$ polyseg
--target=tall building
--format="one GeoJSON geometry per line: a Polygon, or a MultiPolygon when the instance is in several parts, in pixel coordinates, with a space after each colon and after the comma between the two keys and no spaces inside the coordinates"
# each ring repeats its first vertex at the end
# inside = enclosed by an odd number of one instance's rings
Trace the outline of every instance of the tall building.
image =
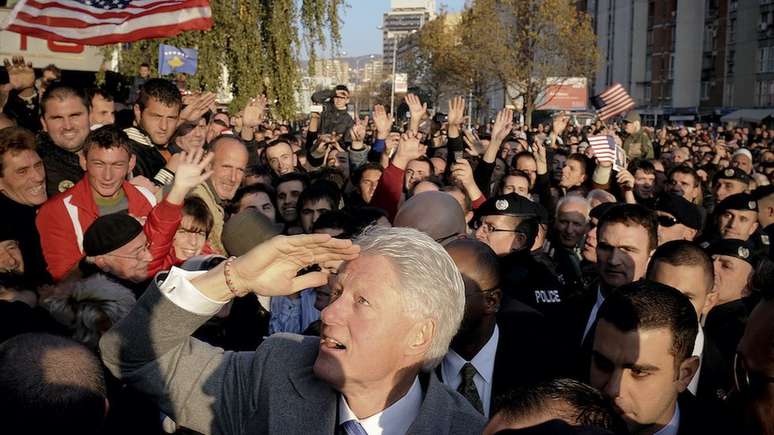
{"type": "Polygon", "coordinates": [[[383,15],[383,23],[382,27],[383,37],[383,70],[390,73],[392,67],[393,51],[398,47],[394,47],[401,39],[422,27],[428,21],[434,18],[435,14],[435,0],[391,0],[391,10],[383,15]]]}
{"type": "Polygon", "coordinates": [[[592,16],[603,63],[594,80],[595,94],[616,81],[624,85],[645,113],[670,115],[678,119],[689,119],[696,115],[718,114],[730,108],[750,108],[774,105],[774,0],[583,0],[577,2],[578,8],[585,10],[592,16]]]}

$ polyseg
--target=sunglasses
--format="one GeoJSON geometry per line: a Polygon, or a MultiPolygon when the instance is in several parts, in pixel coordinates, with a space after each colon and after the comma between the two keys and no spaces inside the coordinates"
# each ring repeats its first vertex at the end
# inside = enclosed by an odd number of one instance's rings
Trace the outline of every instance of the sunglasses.
{"type": "Polygon", "coordinates": [[[657,216],[658,225],[665,227],[671,227],[679,223],[679,221],[673,217],[661,215],[657,216]]]}

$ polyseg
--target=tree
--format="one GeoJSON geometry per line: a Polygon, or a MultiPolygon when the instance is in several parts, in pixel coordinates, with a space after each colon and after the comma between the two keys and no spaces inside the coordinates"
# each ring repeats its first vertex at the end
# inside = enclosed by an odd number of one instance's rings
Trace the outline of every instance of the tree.
{"type": "Polygon", "coordinates": [[[443,12],[434,19],[428,22],[415,34],[410,36],[409,44],[414,44],[419,48],[410,61],[406,62],[410,83],[413,83],[428,94],[434,107],[440,107],[442,98],[449,97],[470,91],[476,104],[476,108],[484,106],[486,83],[490,78],[486,72],[476,67],[474,59],[470,57],[463,36],[467,34],[462,31],[460,23],[461,17],[443,12]]]}
{"type": "Polygon", "coordinates": [[[208,31],[185,32],[177,37],[142,41],[136,43],[105,47],[103,54],[109,60],[117,49],[119,58],[118,69],[123,74],[134,75],[141,63],[148,62],[155,71],[158,61],[158,44],[198,48],[198,73],[188,80],[189,88],[215,91],[220,88],[227,70],[227,82],[235,96],[232,108],[242,107],[249,98],[259,94],[266,94],[270,102],[276,101],[273,111],[274,116],[291,120],[296,112],[295,92],[299,85],[300,75],[298,67],[299,54],[304,48],[310,59],[308,63],[312,73],[318,48],[328,46],[337,51],[340,41],[340,22],[339,11],[345,0],[210,0],[214,28],[208,31]]]}
{"type": "Polygon", "coordinates": [[[574,0],[475,0],[463,13],[461,27],[462,51],[474,64],[481,74],[495,79],[502,85],[511,103],[516,106],[519,99],[523,99],[525,118],[530,123],[532,113],[541,98],[550,100],[553,95],[544,95],[550,85],[562,84],[564,77],[591,77],[597,69],[599,56],[595,35],[588,14],[577,10],[574,0]]]}

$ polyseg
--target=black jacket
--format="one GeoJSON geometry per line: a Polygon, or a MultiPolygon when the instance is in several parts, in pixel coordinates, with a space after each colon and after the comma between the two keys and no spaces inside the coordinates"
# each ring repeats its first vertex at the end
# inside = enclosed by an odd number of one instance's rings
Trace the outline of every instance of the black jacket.
{"type": "Polygon", "coordinates": [[[70,188],[83,178],[84,172],[80,165],[79,158],[77,154],[67,151],[59,147],[52,142],[48,134],[41,131],[37,138],[37,151],[44,164],[46,172],[46,188],[48,196],[51,197],[70,188]]]}
{"type": "Polygon", "coordinates": [[[324,108],[321,117],[319,131],[321,133],[330,133],[335,132],[342,136],[346,142],[351,142],[350,130],[354,123],[353,119],[345,109],[340,110],[335,107],[332,101],[333,97],[336,95],[334,90],[322,90],[314,93],[311,98],[314,103],[318,104],[322,104],[324,108]]]}
{"type": "Polygon", "coordinates": [[[36,95],[27,102],[19,96],[19,92],[14,90],[9,93],[7,102],[3,108],[4,113],[15,120],[18,125],[34,132],[41,131],[40,113],[39,96],[36,95]]]}
{"type": "Polygon", "coordinates": [[[36,208],[20,204],[0,193],[0,214],[3,222],[0,231],[0,240],[16,240],[19,244],[25,268],[24,277],[31,283],[35,285],[53,283],[52,279],[47,270],[40,243],[39,234],[35,224],[36,208]]]}

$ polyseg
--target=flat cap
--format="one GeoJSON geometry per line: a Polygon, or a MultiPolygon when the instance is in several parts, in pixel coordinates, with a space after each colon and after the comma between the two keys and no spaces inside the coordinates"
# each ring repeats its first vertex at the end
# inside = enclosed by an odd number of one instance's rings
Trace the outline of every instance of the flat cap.
{"type": "Polygon", "coordinates": [[[671,214],[678,222],[690,228],[697,230],[701,230],[701,214],[698,207],[683,197],[672,193],[663,193],[656,199],[655,206],[655,210],[671,214]]]}
{"type": "Polygon", "coordinates": [[[248,208],[231,217],[225,224],[222,233],[222,242],[229,255],[236,256],[242,256],[256,246],[279,234],[281,230],[280,226],[272,222],[265,215],[253,208],[248,208]]]}
{"type": "Polygon", "coordinates": [[[746,193],[737,193],[739,194],[734,194],[727,197],[717,205],[716,210],[718,214],[727,210],[758,211],[757,201],[754,199],[753,195],[746,193]]]}
{"type": "Polygon", "coordinates": [[[488,199],[476,210],[476,216],[504,215],[518,217],[533,217],[540,218],[540,212],[534,202],[515,193],[508,193],[510,194],[496,196],[488,199]]]}
{"type": "Polygon", "coordinates": [[[734,167],[730,167],[718,171],[713,177],[713,184],[717,183],[718,180],[723,179],[730,179],[739,181],[750,184],[751,177],[745,172],[738,168],[734,167]]]}
{"type": "Polygon", "coordinates": [[[708,255],[719,255],[728,256],[740,259],[749,263],[754,267],[756,266],[756,257],[754,247],[749,242],[737,239],[718,239],[710,244],[708,250],[708,255]]]}

